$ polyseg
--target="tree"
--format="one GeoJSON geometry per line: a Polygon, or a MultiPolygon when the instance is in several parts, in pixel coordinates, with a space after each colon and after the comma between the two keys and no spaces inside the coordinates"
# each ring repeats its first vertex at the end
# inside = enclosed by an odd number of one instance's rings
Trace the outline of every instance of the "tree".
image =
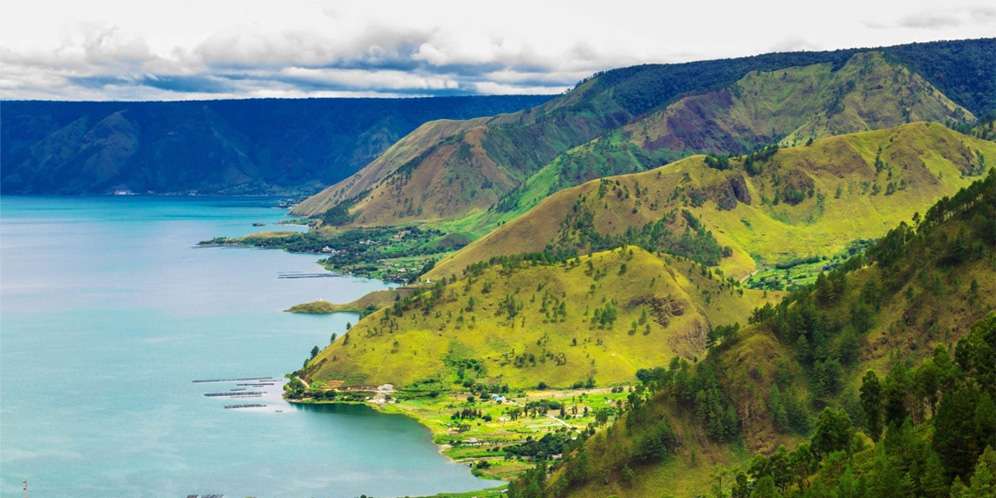
{"type": "Polygon", "coordinates": [[[316,345],[312,348],[311,353],[311,358],[314,359],[320,352],[320,350],[318,346],[316,345]]]}
{"type": "Polygon", "coordinates": [[[890,371],[885,381],[884,391],[884,411],[883,413],[885,425],[898,425],[902,424],[908,415],[906,400],[910,393],[910,375],[908,366],[903,362],[894,366],[890,371]]]}
{"type": "Polygon", "coordinates": [[[877,441],[881,435],[882,429],[882,389],[877,375],[872,371],[868,371],[864,376],[860,390],[861,405],[865,415],[866,432],[873,440],[877,441]]]}
{"type": "Polygon", "coordinates": [[[940,389],[941,375],[940,371],[932,360],[928,360],[917,369],[914,375],[914,391],[921,404],[926,405],[931,412],[935,409],[940,389]]]}
{"type": "Polygon", "coordinates": [[[945,470],[939,458],[936,453],[928,448],[927,450],[928,454],[923,474],[920,479],[921,490],[924,496],[928,498],[946,498],[949,488],[949,480],[946,475],[945,470]]]}
{"type": "Polygon", "coordinates": [[[974,416],[974,421],[976,433],[981,445],[989,445],[996,446],[996,405],[989,393],[983,392],[980,397],[976,405],[974,416]]]}
{"type": "Polygon", "coordinates": [[[996,394],[996,313],[991,313],[987,318],[974,325],[970,334],[958,343],[955,353],[956,361],[965,373],[973,377],[992,394],[996,394]]]}
{"type": "Polygon", "coordinates": [[[735,337],[740,327],[738,322],[731,325],[723,325],[717,326],[709,330],[707,334],[707,347],[710,348],[715,347],[716,345],[724,343],[728,340],[735,337]]]}
{"type": "Polygon", "coordinates": [[[816,363],[815,373],[819,388],[823,395],[829,397],[835,395],[840,389],[843,369],[839,361],[835,358],[830,358],[816,363]]]}
{"type": "Polygon", "coordinates": [[[960,386],[942,398],[933,421],[934,429],[933,445],[949,474],[959,476],[967,475],[981,450],[976,432],[974,413],[979,396],[977,389],[971,386],[960,386]]]}
{"type": "Polygon", "coordinates": [[[511,482],[508,489],[508,496],[511,498],[543,498],[545,495],[544,488],[544,484],[546,476],[546,465],[542,462],[535,467],[524,472],[521,477],[511,482]]]}
{"type": "Polygon", "coordinates": [[[811,440],[812,450],[817,456],[824,456],[832,452],[847,449],[853,433],[853,428],[850,420],[845,411],[838,409],[826,408],[819,416],[816,428],[811,440]]]}
{"type": "Polygon", "coordinates": [[[854,472],[850,466],[846,466],[837,483],[834,495],[839,498],[857,498],[864,495],[860,485],[860,480],[855,477],[854,472]]]}
{"type": "Polygon", "coordinates": [[[633,457],[635,461],[643,463],[650,462],[661,462],[677,444],[677,440],[670,426],[666,420],[662,420],[642,438],[638,441],[633,457]]]}
{"type": "Polygon", "coordinates": [[[760,479],[754,484],[753,489],[750,495],[750,498],[779,498],[781,495],[776,487],[774,479],[771,475],[766,475],[760,479]]]}
{"type": "Polygon", "coordinates": [[[851,323],[856,331],[862,334],[869,331],[874,325],[874,313],[872,308],[868,304],[859,301],[852,304],[850,311],[850,315],[851,323]]]}
{"type": "Polygon", "coordinates": [[[960,480],[956,480],[951,493],[951,498],[996,498],[996,452],[991,447],[987,447],[983,454],[979,457],[978,462],[972,475],[968,486],[965,486],[960,480]]]}

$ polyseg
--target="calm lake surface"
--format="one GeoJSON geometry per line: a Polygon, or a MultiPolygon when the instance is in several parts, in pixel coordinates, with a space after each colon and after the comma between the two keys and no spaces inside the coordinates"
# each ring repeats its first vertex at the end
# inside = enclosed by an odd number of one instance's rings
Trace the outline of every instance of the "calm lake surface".
{"type": "Polygon", "coordinates": [[[351,278],[279,279],[284,272],[321,272],[314,256],[248,249],[192,248],[194,243],[219,235],[241,235],[256,230],[273,230],[286,213],[264,199],[109,197],[81,198],[0,197],[0,496],[20,496],[22,480],[27,479],[34,497],[77,496],[162,497],[223,492],[228,497],[332,497],[420,495],[483,488],[496,484],[474,478],[467,468],[439,456],[427,430],[408,418],[379,414],[362,406],[295,408],[279,400],[279,385],[246,388],[266,392],[261,398],[204,397],[205,393],[238,389],[235,383],[192,383],[195,378],[277,377],[298,368],[312,346],[327,344],[331,332],[341,333],[354,315],[306,316],[281,312],[290,305],[319,298],[345,302],[385,286],[381,282],[351,278]],[[232,403],[266,404],[266,408],[224,409],[232,403]]]}

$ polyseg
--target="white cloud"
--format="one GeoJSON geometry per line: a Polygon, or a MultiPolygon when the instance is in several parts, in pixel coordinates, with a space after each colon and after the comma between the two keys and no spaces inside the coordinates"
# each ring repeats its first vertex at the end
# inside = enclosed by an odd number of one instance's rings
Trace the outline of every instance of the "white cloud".
{"type": "Polygon", "coordinates": [[[962,25],[962,20],[955,16],[946,14],[932,13],[921,13],[908,16],[900,20],[899,26],[908,28],[923,29],[936,29],[941,28],[956,27],[962,25]]]}
{"type": "Polygon", "coordinates": [[[123,99],[173,99],[250,96],[409,95],[452,93],[558,93],[595,71],[639,63],[670,62],[754,54],[774,50],[806,50],[888,45],[916,41],[994,36],[996,9],[974,0],[950,0],[943,9],[926,0],[890,1],[843,0],[801,8],[782,0],[737,3],[714,0],[694,2],[619,2],[609,5],[596,0],[507,1],[486,3],[457,1],[311,0],[291,3],[262,0],[154,0],[139,2],[120,0],[31,0],[0,16],[0,98],[123,99]]]}
{"type": "Polygon", "coordinates": [[[293,67],[284,69],[273,75],[267,75],[271,78],[278,78],[286,82],[296,82],[318,86],[344,88],[359,90],[373,88],[391,91],[414,90],[434,91],[443,90],[459,90],[459,83],[452,78],[430,75],[423,75],[410,72],[391,70],[337,69],[339,68],[322,69],[293,67]]]}
{"type": "Polygon", "coordinates": [[[824,48],[800,36],[795,35],[784,38],[772,46],[771,50],[777,52],[803,51],[812,50],[820,50],[824,48]]]}
{"type": "Polygon", "coordinates": [[[492,95],[541,94],[559,94],[571,88],[571,86],[563,86],[559,87],[551,86],[534,86],[512,85],[489,81],[478,82],[473,84],[473,88],[476,93],[492,95]]]}

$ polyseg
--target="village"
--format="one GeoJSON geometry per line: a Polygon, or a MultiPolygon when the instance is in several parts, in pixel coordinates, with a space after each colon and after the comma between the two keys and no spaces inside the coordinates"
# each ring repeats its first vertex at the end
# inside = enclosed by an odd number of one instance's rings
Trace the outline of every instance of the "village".
{"type": "Polygon", "coordinates": [[[505,386],[489,386],[474,384],[465,389],[441,390],[441,383],[430,381],[399,389],[390,384],[345,387],[338,381],[308,384],[299,378],[293,378],[287,385],[289,401],[303,404],[342,403],[364,404],[380,412],[402,414],[413,418],[430,429],[434,441],[445,455],[458,462],[470,466],[475,474],[485,478],[506,479],[527,469],[538,459],[559,459],[567,441],[578,438],[615,419],[622,412],[631,389],[623,386],[564,390],[510,390],[505,386]]]}

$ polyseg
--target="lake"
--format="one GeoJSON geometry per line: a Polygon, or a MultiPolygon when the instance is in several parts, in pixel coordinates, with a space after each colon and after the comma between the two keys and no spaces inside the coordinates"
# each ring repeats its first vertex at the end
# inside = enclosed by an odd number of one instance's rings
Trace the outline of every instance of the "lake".
{"type": "Polygon", "coordinates": [[[269,387],[256,381],[196,383],[192,380],[267,377],[278,379],[299,367],[313,345],[326,345],[332,332],[341,334],[355,315],[304,316],[282,312],[291,305],[320,298],[344,303],[386,285],[377,281],[345,277],[280,279],[280,273],[321,272],[314,256],[250,249],[193,247],[198,240],[276,229],[286,213],[270,199],[128,197],[2,197],[0,205],[0,496],[20,496],[22,480],[28,479],[32,496],[80,496],[161,497],[216,493],[231,497],[332,497],[420,495],[487,488],[497,483],[474,478],[467,467],[446,460],[434,447],[428,430],[406,417],[381,414],[362,406],[293,407],[280,400],[278,383],[269,387]],[[263,393],[258,397],[203,396],[212,392],[232,393],[234,389],[263,393]],[[257,404],[265,407],[224,409],[232,404],[257,404]]]}

